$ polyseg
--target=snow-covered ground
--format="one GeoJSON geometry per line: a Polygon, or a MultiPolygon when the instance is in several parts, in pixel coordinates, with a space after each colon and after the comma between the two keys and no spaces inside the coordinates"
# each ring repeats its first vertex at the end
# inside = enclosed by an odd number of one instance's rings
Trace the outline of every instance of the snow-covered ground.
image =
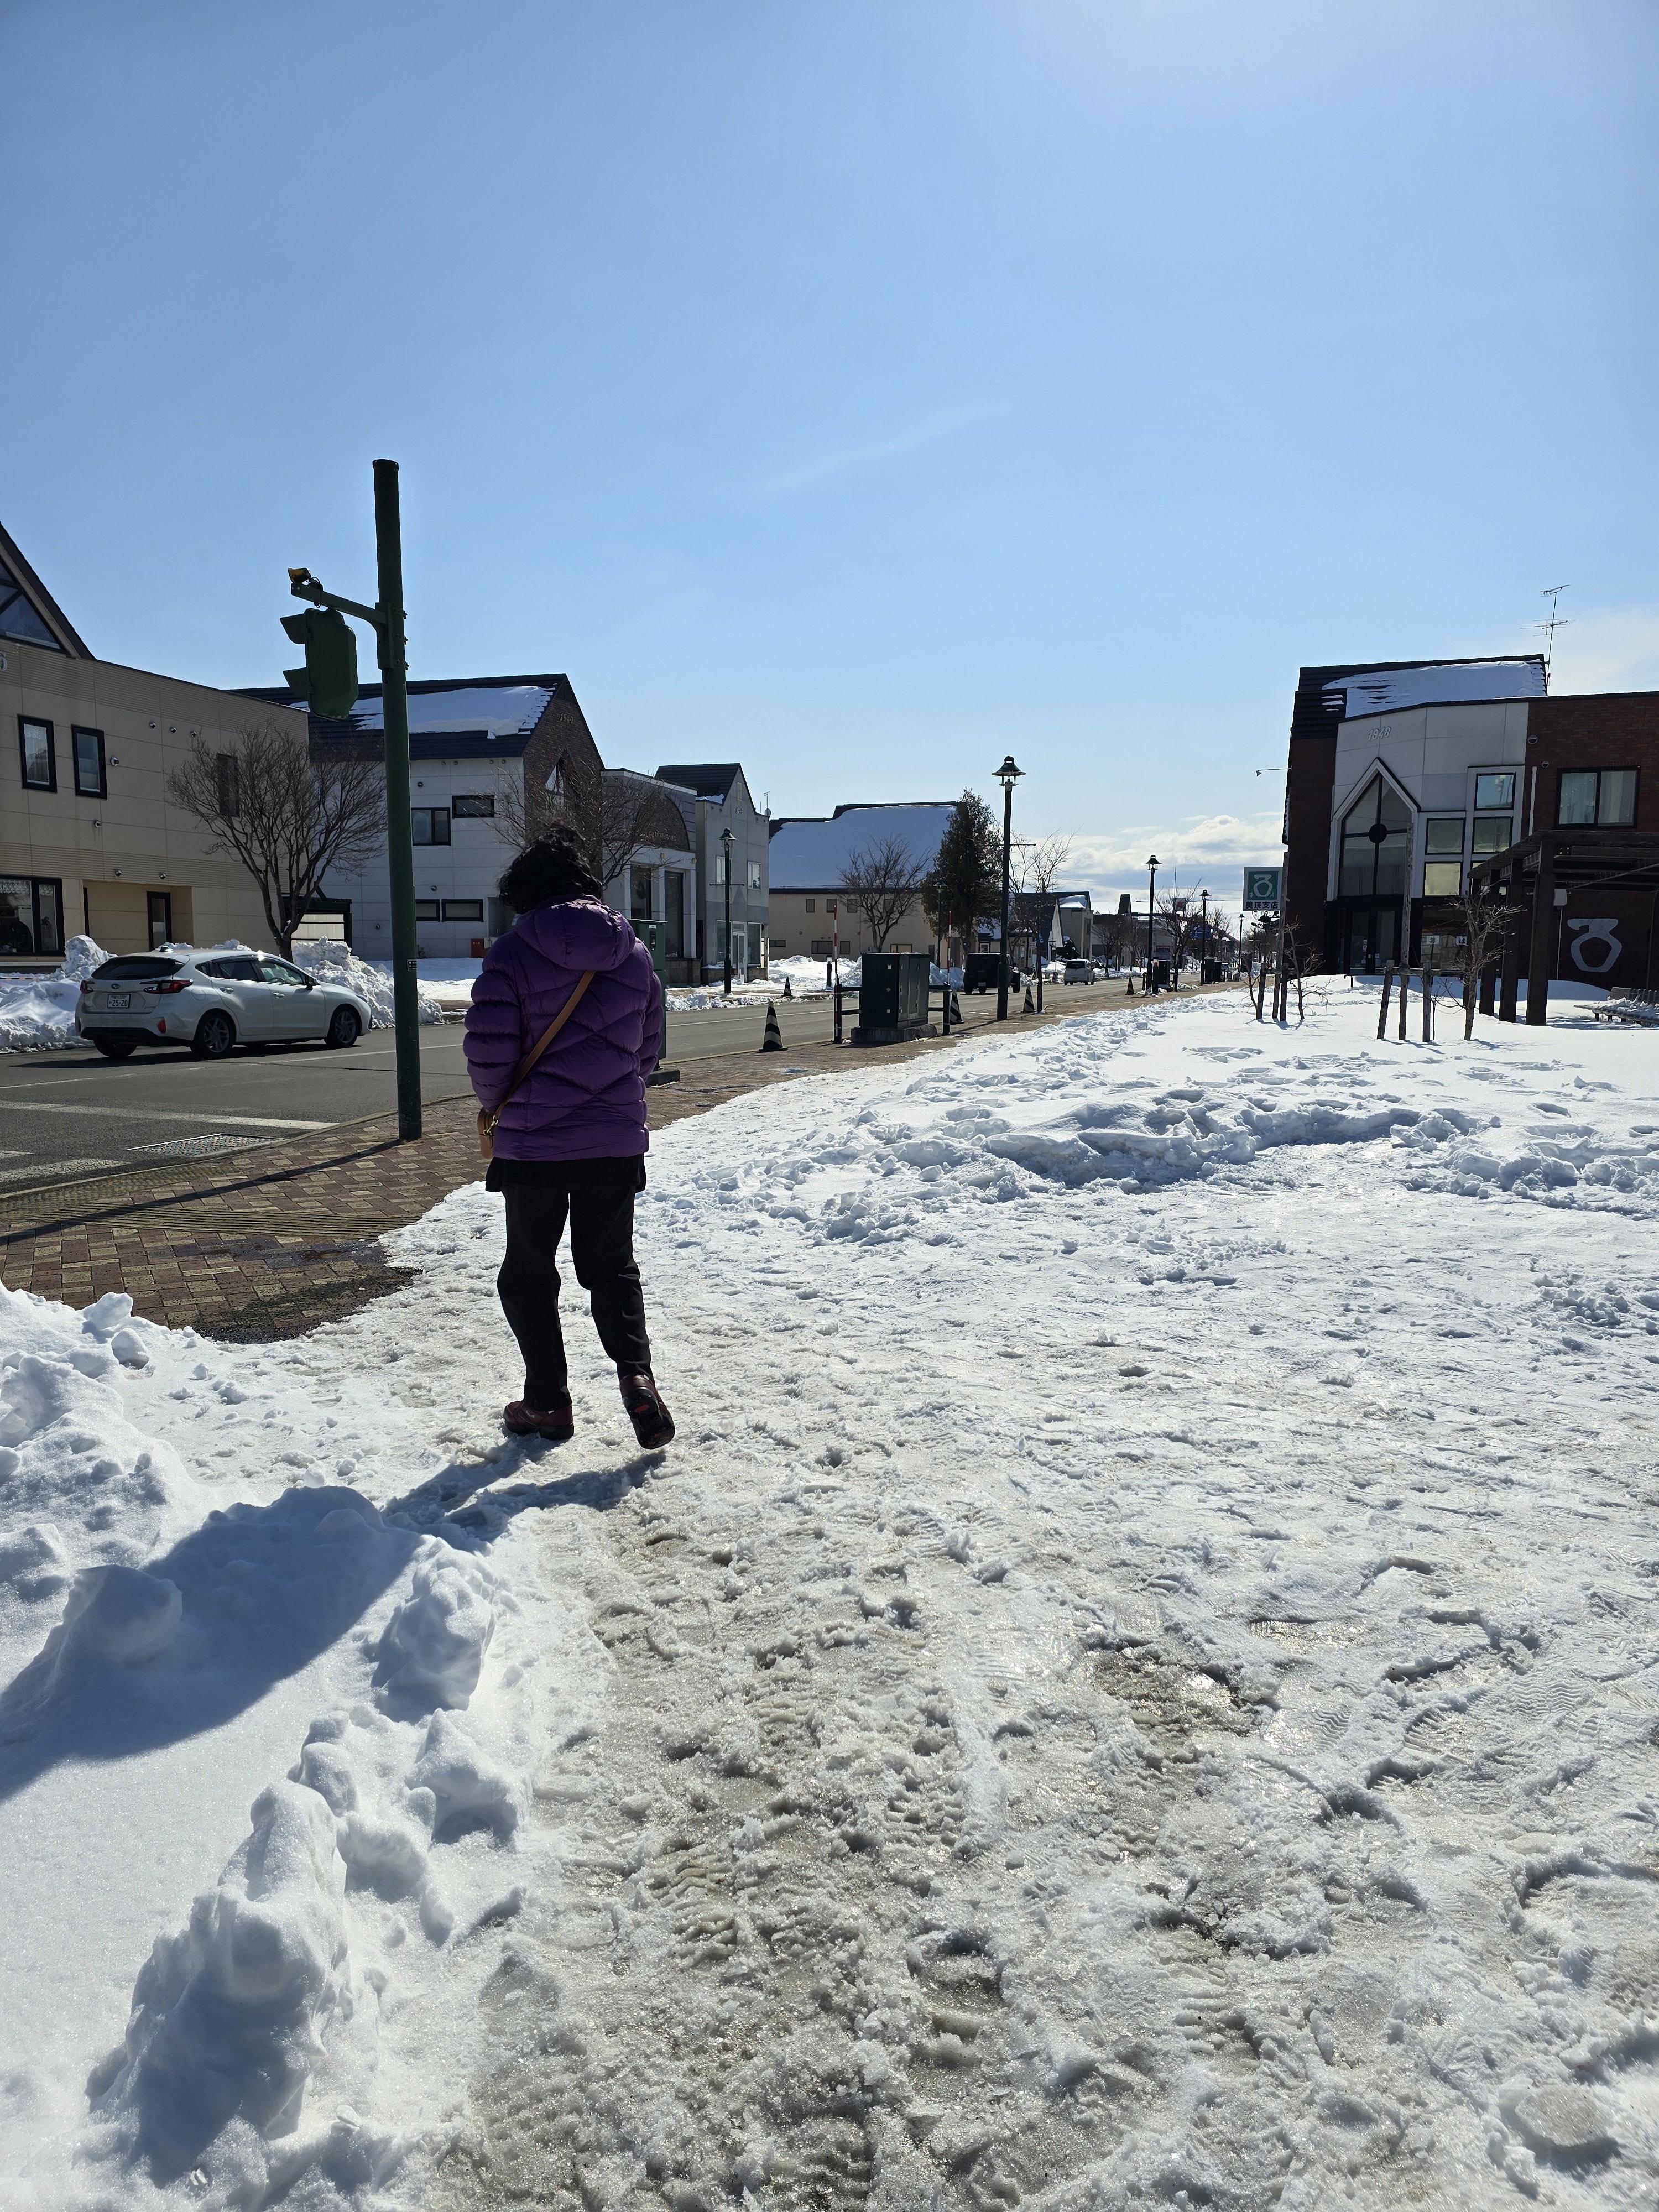
{"type": "Polygon", "coordinates": [[[473,1186],[389,1243],[418,1281],[296,1344],[236,1348],[11,1294],[0,1304],[0,1623],[9,1687],[0,1697],[0,2206],[716,2206],[872,2210],[1653,2203],[1659,2184],[1659,1677],[1654,1655],[1659,1164],[1655,1039],[1568,1011],[1542,1032],[1441,1018],[1440,1044],[1376,1042],[1374,997],[1317,985],[1300,1030],[1255,1024],[1241,993],[1101,1016],[738,1099],[657,1139],[640,1237],[662,1376],[682,1428],[667,1455],[637,1455],[582,1315],[571,1316],[579,1435],[560,1452],[503,1443],[495,1417],[517,1379],[493,1297],[499,1203],[473,1186]]]}

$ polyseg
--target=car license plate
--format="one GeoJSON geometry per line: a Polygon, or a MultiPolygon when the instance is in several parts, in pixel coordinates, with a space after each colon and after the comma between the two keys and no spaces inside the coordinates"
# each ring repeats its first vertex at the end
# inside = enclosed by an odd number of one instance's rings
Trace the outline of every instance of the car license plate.
{"type": "Polygon", "coordinates": [[[131,1007],[131,994],[108,994],[105,1000],[105,1011],[128,1011],[131,1007]]]}

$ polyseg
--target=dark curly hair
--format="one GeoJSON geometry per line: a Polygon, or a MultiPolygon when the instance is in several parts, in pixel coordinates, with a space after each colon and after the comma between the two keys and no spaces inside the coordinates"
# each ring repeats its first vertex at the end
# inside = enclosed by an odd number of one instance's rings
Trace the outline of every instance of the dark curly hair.
{"type": "Polygon", "coordinates": [[[522,915],[550,901],[585,896],[603,899],[603,888],[568,837],[556,833],[536,839],[514,858],[500,879],[498,895],[516,914],[522,915]]]}

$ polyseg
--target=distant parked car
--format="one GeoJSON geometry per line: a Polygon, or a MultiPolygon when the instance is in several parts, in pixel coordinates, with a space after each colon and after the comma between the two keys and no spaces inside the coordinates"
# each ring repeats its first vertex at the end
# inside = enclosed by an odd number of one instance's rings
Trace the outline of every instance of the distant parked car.
{"type": "MultiPolygon", "coordinates": [[[[963,988],[964,992],[993,991],[998,989],[1000,956],[989,954],[974,954],[967,957],[964,963],[963,988]]],[[[1023,988],[1024,977],[1018,966],[1010,963],[1009,981],[1011,989],[1023,988]]]]}
{"type": "Polygon", "coordinates": [[[1065,984],[1092,984],[1097,979],[1097,965],[1091,960],[1081,958],[1067,959],[1064,965],[1063,981],[1065,984]]]}
{"type": "Polygon", "coordinates": [[[187,1046],[198,1058],[221,1059],[239,1045],[258,1050],[275,1042],[312,1040],[337,1048],[351,1047],[371,1022],[371,1008],[357,993],[336,982],[319,983],[298,968],[271,955],[246,951],[119,956],[107,961],[81,985],[76,1022],[76,1031],[108,1058],[126,1059],[141,1045],[187,1046]]]}

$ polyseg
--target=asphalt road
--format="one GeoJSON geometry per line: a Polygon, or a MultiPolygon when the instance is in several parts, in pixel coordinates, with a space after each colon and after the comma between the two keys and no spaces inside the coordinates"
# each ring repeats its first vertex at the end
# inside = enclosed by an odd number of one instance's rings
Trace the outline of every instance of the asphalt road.
{"type": "MultiPolygon", "coordinates": [[[[313,1044],[270,1047],[263,1055],[238,1052],[218,1062],[197,1061],[185,1050],[142,1050],[127,1061],[115,1063],[83,1047],[0,1056],[0,1194],[108,1171],[204,1156],[228,1156],[396,1109],[392,1032],[375,1029],[345,1052],[313,1044]]],[[[665,1060],[671,1065],[758,1049],[764,1032],[765,1007],[738,1006],[670,1013],[665,1060]]],[[[459,1024],[447,1023],[421,1030],[423,1097],[430,1103],[468,1092],[459,1024]]],[[[833,1014],[825,998],[776,1002],[785,1045],[829,1042],[833,1014]]],[[[1122,997],[1124,985],[1116,981],[1091,987],[1049,987],[1050,1000],[1080,1010],[1122,997]]],[[[982,994],[961,1000],[966,1023],[975,1029],[993,1020],[995,1000],[982,994]]]]}

